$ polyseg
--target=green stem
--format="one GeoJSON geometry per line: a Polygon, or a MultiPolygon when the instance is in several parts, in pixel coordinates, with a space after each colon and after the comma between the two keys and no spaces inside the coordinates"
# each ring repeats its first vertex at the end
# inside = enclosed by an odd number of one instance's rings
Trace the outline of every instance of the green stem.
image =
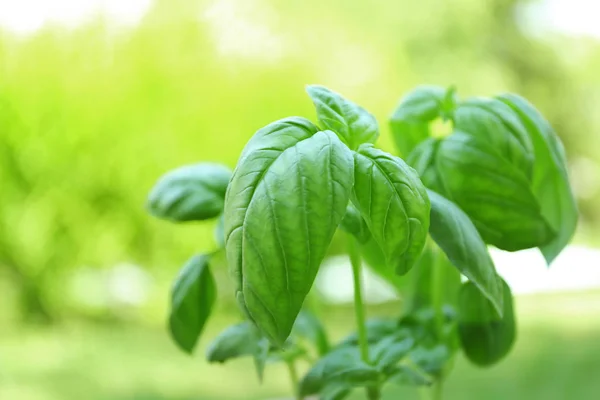
{"type": "Polygon", "coordinates": [[[368,344],[367,333],[366,328],[364,307],[362,295],[361,262],[361,256],[356,246],[355,239],[351,236],[349,236],[349,243],[348,243],[350,259],[352,267],[354,287],[354,306],[361,357],[365,363],[370,364],[368,344]]]}
{"type": "MultiPolygon", "coordinates": [[[[359,344],[360,351],[362,360],[367,364],[371,364],[370,358],[365,318],[364,305],[362,295],[362,273],[361,275],[362,263],[361,256],[357,247],[354,237],[348,234],[348,248],[352,267],[354,287],[354,304],[359,344]]],[[[371,386],[366,388],[367,398],[370,400],[379,400],[381,397],[380,387],[371,386]]]]}
{"type": "Polygon", "coordinates": [[[441,339],[443,331],[444,320],[443,309],[443,294],[444,274],[443,255],[436,251],[433,265],[432,278],[432,303],[435,313],[435,319],[437,335],[441,339]]]}
{"type": "Polygon", "coordinates": [[[441,378],[440,381],[433,385],[432,389],[432,400],[442,400],[443,398],[443,381],[441,378]]]}
{"type": "Polygon", "coordinates": [[[292,384],[295,397],[296,400],[302,400],[302,396],[300,394],[299,382],[297,373],[294,361],[290,360],[287,363],[290,379],[292,384]]]}

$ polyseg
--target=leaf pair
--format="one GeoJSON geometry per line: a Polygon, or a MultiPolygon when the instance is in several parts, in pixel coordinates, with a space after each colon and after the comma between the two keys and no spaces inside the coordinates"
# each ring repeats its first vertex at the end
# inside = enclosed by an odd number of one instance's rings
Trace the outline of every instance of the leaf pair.
{"type": "Polygon", "coordinates": [[[391,128],[401,153],[407,155],[409,163],[417,169],[425,185],[456,203],[474,223],[485,242],[510,251],[533,247],[539,247],[549,263],[556,257],[572,236],[577,222],[577,212],[566,169],[564,151],[558,137],[536,109],[519,96],[508,94],[494,99],[476,98],[460,102],[454,98],[450,101],[449,91],[433,87],[419,87],[405,97],[392,117],[391,128]],[[440,139],[429,138],[429,126],[437,117],[453,120],[454,130],[450,136],[440,139]]]}
{"type": "MultiPolygon", "coordinates": [[[[227,167],[213,163],[200,163],[178,168],[162,176],[155,185],[149,195],[147,205],[149,212],[158,218],[178,223],[208,220],[218,218],[215,230],[215,239],[218,247],[223,247],[223,235],[222,218],[225,196],[231,173],[227,167]]],[[[194,256],[184,265],[174,283],[172,290],[171,309],[169,319],[169,329],[174,340],[181,349],[188,353],[192,353],[209,317],[216,298],[216,286],[209,265],[211,255],[204,254],[194,256]]]]}
{"type": "Polygon", "coordinates": [[[375,119],[362,108],[323,87],[310,86],[307,90],[317,109],[318,118],[323,130],[304,118],[292,117],[275,122],[261,129],[250,139],[241,155],[227,190],[225,205],[225,230],[227,257],[237,285],[236,298],[243,311],[276,345],[282,345],[289,334],[337,228],[341,223],[347,229],[362,230],[362,237],[372,236],[384,255],[386,264],[400,274],[406,273],[418,258],[424,244],[429,225],[429,199],[416,173],[401,160],[375,148],[370,142],[375,141],[379,133],[375,119]]]}

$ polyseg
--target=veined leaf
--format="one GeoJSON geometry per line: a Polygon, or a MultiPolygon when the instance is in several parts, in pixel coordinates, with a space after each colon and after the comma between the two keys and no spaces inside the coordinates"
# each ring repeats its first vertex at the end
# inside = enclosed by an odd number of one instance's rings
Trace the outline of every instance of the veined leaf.
{"type": "Polygon", "coordinates": [[[295,320],[310,289],[335,232],[345,213],[353,182],[353,164],[351,151],[330,131],[318,132],[316,127],[305,119],[294,117],[275,122],[258,131],[244,149],[228,188],[225,204],[225,231],[227,258],[238,286],[236,296],[239,304],[249,317],[274,343],[281,346],[290,333],[295,320]]]}
{"type": "Polygon", "coordinates": [[[540,207],[531,190],[530,183],[525,175],[499,154],[484,140],[475,136],[457,132],[443,140],[438,149],[438,172],[453,201],[465,212],[474,223],[485,242],[505,250],[511,251],[540,246],[553,239],[555,234],[541,214],[540,207]]]}
{"type": "Polygon", "coordinates": [[[182,350],[188,353],[192,352],[211,312],[213,304],[216,298],[216,289],[214,279],[209,268],[209,255],[198,255],[189,260],[182,269],[173,286],[171,310],[169,321],[170,332],[174,340],[182,350]]]}
{"type": "Polygon", "coordinates": [[[409,271],[418,258],[424,246],[428,231],[430,206],[426,191],[415,171],[400,159],[367,144],[360,147],[354,154],[355,178],[352,201],[365,220],[373,237],[383,251],[387,264],[401,275],[409,271]]]}
{"type": "Polygon", "coordinates": [[[375,143],[379,135],[378,124],[375,118],[371,114],[361,107],[337,93],[325,87],[317,85],[309,85],[306,89],[316,108],[318,120],[323,127],[336,133],[344,143],[353,149],[357,148],[361,143],[375,143]]]}
{"type": "Polygon", "coordinates": [[[563,249],[574,234],[577,225],[578,215],[577,206],[570,186],[565,153],[559,138],[548,123],[534,106],[518,95],[506,94],[498,98],[512,108],[518,115],[525,126],[533,144],[535,162],[533,170],[532,189],[540,205],[542,215],[557,233],[556,237],[549,242],[539,247],[549,265],[563,249]]]}
{"type": "Polygon", "coordinates": [[[452,264],[476,286],[492,303],[500,315],[502,315],[502,286],[498,277],[492,260],[483,241],[476,228],[467,215],[454,203],[435,192],[428,191],[429,198],[431,203],[431,212],[430,233],[433,239],[445,253],[452,264]]]}
{"type": "Polygon", "coordinates": [[[391,117],[390,122],[393,138],[400,153],[403,157],[407,157],[418,144],[430,137],[430,130],[429,126],[432,121],[439,117],[450,118],[456,101],[452,90],[448,90],[444,88],[435,86],[420,86],[409,93],[403,98],[391,117]]]}
{"type": "Polygon", "coordinates": [[[150,213],[156,217],[176,222],[183,222],[197,220],[204,220],[217,217],[223,210],[225,194],[232,173],[227,167],[213,163],[200,163],[193,165],[180,167],[162,176],[151,191],[148,198],[147,207],[150,213]]]}
{"type": "Polygon", "coordinates": [[[492,365],[504,357],[511,349],[516,337],[516,326],[514,315],[512,294],[508,285],[502,280],[504,301],[503,308],[503,318],[498,314],[489,300],[483,296],[480,290],[471,282],[466,282],[461,289],[459,297],[459,307],[458,311],[459,321],[459,334],[463,349],[467,358],[472,362],[480,366],[492,365]]]}
{"type": "Polygon", "coordinates": [[[482,142],[487,143],[489,150],[503,159],[530,181],[534,159],[532,142],[518,116],[505,104],[497,99],[487,98],[471,98],[458,106],[454,112],[455,130],[477,137],[482,142]]]}

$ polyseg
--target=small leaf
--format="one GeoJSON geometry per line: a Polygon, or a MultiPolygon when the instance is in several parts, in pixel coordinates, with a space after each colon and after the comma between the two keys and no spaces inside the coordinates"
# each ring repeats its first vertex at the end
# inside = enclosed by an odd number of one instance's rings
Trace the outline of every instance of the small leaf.
{"type": "Polygon", "coordinates": [[[176,222],[183,222],[215,218],[222,212],[226,190],[232,173],[227,167],[213,163],[200,163],[193,165],[180,167],[162,176],[151,191],[148,198],[147,207],[150,213],[156,217],[176,222]]]}
{"type": "Polygon", "coordinates": [[[416,172],[399,158],[390,155],[370,145],[362,145],[354,154],[355,178],[352,201],[365,220],[373,237],[383,251],[387,265],[391,267],[400,275],[407,273],[419,257],[425,243],[429,226],[429,218],[430,206],[426,191],[416,172]]]}
{"type": "Polygon", "coordinates": [[[384,338],[370,348],[370,354],[376,366],[386,375],[390,373],[394,366],[407,356],[415,344],[414,338],[410,336],[410,332],[407,330],[402,330],[384,338]]]}
{"type": "Polygon", "coordinates": [[[346,398],[351,394],[352,385],[336,384],[326,386],[324,390],[320,394],[319,400],[342,400],[346,398]]]}
{"type": "Polygon", "coordinates": [[[423,345],[419,346],[412,351],[410,355],[411,361],[424,371],[426,373],[438,377],[442,374],[447,362],[451,359],[452,353],[448,347],[444,344],[439,344],[432,346],[427,346],[423,345]]]}
{"type": "Polygon", "coordinates": [[[479,289],[472,282],[466,282],[461,289],[459,297],[459,334],[463,349],[468,359],[475,364],[481,366],[486,366],[494,364],[508,354],[515,340],[516,334],[516,329],[513,306],[512,294],[508,285],[502,280],[504,295],[503,318],[500,317],[489,300],[483,296],[479,289]]]}
{"type": "Polygon", "coordinates": [[[407,157],[418,144],[430,137],[429,124],[439,117],[450,118],[455,101],[454,91],[434,86],[419,86],[403,98],[391,117],[390,124],[394,141],[400,153],[403,157],[407,157]]]}
{"type": "Polygon", "coordinates": [[[361,107],[337,93],[325,87],[316,85],[309,85],[306,89],[316,108],[318,120],[321,126],[334,132],[338,135],[343,142],[353,149],[357,148],[361,143],[375,143],[379,135],[378,124],[376,120],[371,114],[361,107]]]}
{"type": "Polygon", "coordinates": [[[294,326],[293,332],[298,336],[306,338],[314,344],[320,356],[325,355],[329,350],[329,342],[324,327],[316,316],[308,311],[304,310],[299,313],[294,326]]]}
{"type": "Polygon", "coordinates": [[[434,383],[434,379],[419,368],[415,366],[403,365],[399,365],[394,368],[390,375],[389,381],[396,384],[400,385],[419,386],[430,386],[434,383]]]}
{"type": "Polygon", "coordinates": [[[325,389],[328,385],[342,385],[348,387],[354,387],[375,385],[379,383],[381,376],[380,372],[374,367],[367,364],[361,360],[358,348],[354,347],[342,347],[332,351],[318,361],[308,372],[302,380],[300,384],[300,395],[305,396],[319,393],[325,389]]]}
{"type": "Polygon", "coordinates": [[[207,350],[206,355],[208,362],[216,362],[223,363],[229,360],[246,356],[251,356],[257,353],[258,349],[258,344],[261,338],[257,328],[253,326],[250,322],[246,321],[229,327],[221,333],[212,341],[207,350]]]}
{"type": "Polygon", "coordinates": [[[507,94],[499,97],[499,98],[516,112],[525,126],[532,141],[535,160],[533,171],[532,190],[541,206],[541,214],[558,234],[554,239],[540,247],[540,248],[549,265],[564,248],[574,234],[577,225],[578,213],[576,202],[570,185],[564,148],[559,138],[545,119],[526,99],[513,94],[507,94]]]}
{"type": "Polygon", "coordinates": [[[169,321],[170,332],[174,340],[182,350],[188,353],[192,352],[211,312],[216,296],[216,289],[214,279],[209,268],[209,255],[198,255],[189,260],[182,269],[173,286],[171,310],[169,321]]]}
{"type": "Polygon", "coordinates": [[[502,314],[502,287],[493,263],[486,246],[474,225],[469,218],[459,207],[449,200],[432,191],[428,191],[429,198],[431,203],[431,212],[430,233],[433,239],[445,253],[451,262],[459,271],[473,282],[477,287],[492,303],[498,312],[502,314]]]}
{"type": "Polygon", "coordinates": [[[346,213],[343,218],[340,225],[340,229],[352,235],[356,238],[359,243],[363,244],[369,241],[371,234],[367,225],[360,212],[350,203],[347,208],[346,213]]]}
{"type": "Polygon", "coordinates": [[[306,296],[311,288],[320,265],[328,249],[334,234],[346,211],[353,182],[353,164],[351,151],[330,131],[318,132],[317,127],[305,119],[294,117],[273,123],[258,131],[248,143],[243,151],[228,188],[225,204],[225,230],[227,259],[237,284],[236,297],[241,308],[271,341],[279,346],[283,345],[290,332],[306,296]]]}

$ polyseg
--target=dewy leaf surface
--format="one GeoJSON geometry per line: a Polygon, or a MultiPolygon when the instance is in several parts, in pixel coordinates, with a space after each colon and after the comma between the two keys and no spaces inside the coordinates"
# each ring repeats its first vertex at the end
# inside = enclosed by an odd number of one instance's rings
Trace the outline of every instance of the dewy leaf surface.
{"type": "Polygon", "coordinates": [[[532,183],[532,189],[541,207],[541,213],[548,222],[557,233],[555,238],[540,248],[549,265],[564,248],[573,236],[577,225],[578,215],[577,206],[570,185],[564,148],[559,138],[545,119],[528,101],[518,95],[506,94],[498,98],[508,105],[516,112],[527,129],[533,144],[535,160],[532,183]]]}
{"type": "Polygon", "coordinates": [[[303,118],[294,117],[275,122],[258,131],[244,149],[228,188],[225,204],[225,230],[227,258],[238,285],[236,297],[240,305],[254,323],[275,343],[281,346],[289,334],[337,228],[345,213],[353,182],[353,163],[351,151],[330,131],[318,132],[317,127],[303,118]]]}
{"type": "Polygon", "coordinates": [[[492,260],[488,252],[487,247],[474,225],[466,214],[454,203],[435,192],[428,191],[429,198],[431,203],[431,212],[430,233],[433,239],[445,253],[452,264],[476,286],[492,303],[500,315],[502,314],[502,288],[492,260]]]}
{"type": "Polygon", "coordinates": [[[150,193],[147,204],[149,212],[156,217],[176,222],[182,222],[215,218],[222,212],[228,183],[232,173],[227,167],[213,163],[200,163],[194,165],[184,166],[169,172],[160,178],[150,193]]]}
{"type": "Polygon", "coordinates": [[[216,297],[216,289],[214,279],[209,268],[209,255],[198,255],[189,260],[182,269],[173,286],[171,311],[169,321],[170,332],[174,340],[182,350],[188,353],[192,352],[209,316],[216,297]]]}
{"type": "Polygon", "coordinates": [[[375,143],[379,135],[378,123],[372,114],[361,107],[337,93],[325,87],[317,85],[309,85],[306,89],[314,104],[317,111],[318,122],[325,128],[332,131],[339,135],[343,142],[354,149],[363,143],[375,143]]]}
{"type": "Polygon", "coordinates": [[[430,206],[426,191],[416,172],[402,160],[367,144],[362,146],[354,153],[355,179],[352,202],[361,213],[373,236],[385,255],[386,263],[399,274],[405,274],[417,260],[424,246],[428,231],[430,206]]]}

